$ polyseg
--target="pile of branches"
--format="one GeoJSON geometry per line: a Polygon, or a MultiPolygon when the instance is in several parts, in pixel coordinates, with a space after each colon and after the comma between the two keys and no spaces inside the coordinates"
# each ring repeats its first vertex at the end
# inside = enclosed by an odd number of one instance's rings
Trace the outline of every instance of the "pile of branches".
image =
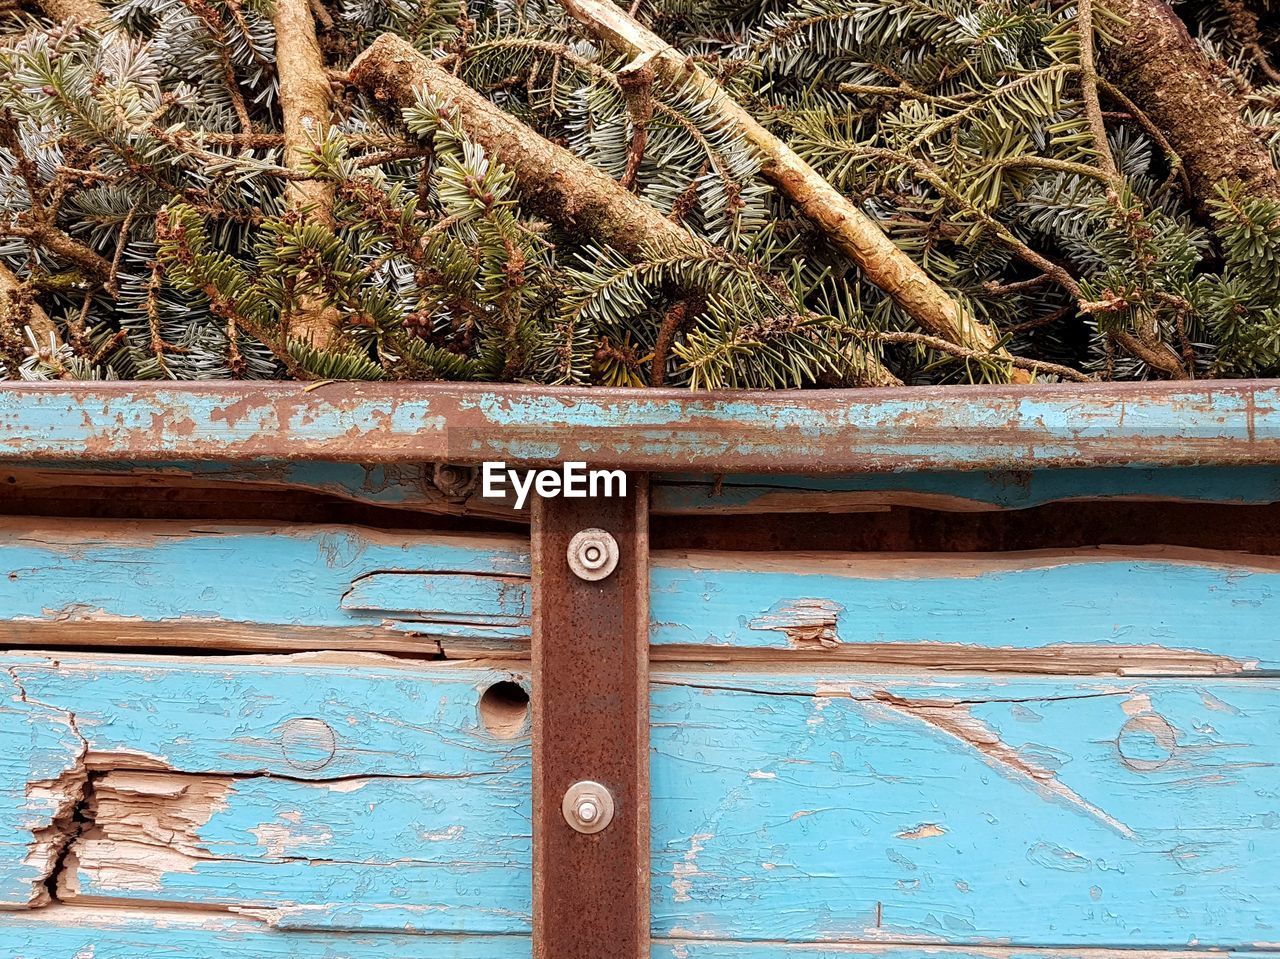
{"type": "Polygon", "coordinates": [[[1277,375],[1280,363],[1280,50],[1268,0],[1189,0],[1175,10],[1161,0],[633,0],[363,0],[69,0],[10,1],[0,37],[0,378],[158,378],[435,379],[744,388],[1277,375]]]}

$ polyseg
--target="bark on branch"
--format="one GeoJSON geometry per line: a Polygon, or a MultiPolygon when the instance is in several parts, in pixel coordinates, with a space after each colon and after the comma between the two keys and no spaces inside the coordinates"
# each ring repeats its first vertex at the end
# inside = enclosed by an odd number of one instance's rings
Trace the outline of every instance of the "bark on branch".
{"type": "MultiPolygon", "coordinates": [[[[468,135],[512,171],[526,209],[556,223],[569,232],[604,242],[631,259],[641,257],[646,240],[658,240],[671,249],[709,257],[718,255],[718,250],[672,221],[603,172],[547,139],[498,107],[395,35],[385,33],[354,61],[349,76],[350,81],[382,106],[402,109],[414,103],[416,90],[423,89],[451,106],[468,135]]],[[[899,380],[870,356],[866,357],[867,385],[897,385],[899,380]]]]}
{"type": "Polygon", "coordinates": [[[0,263],[0,317],[11,323],[19,330],[28,326],[41,347],[49,347],[51,336],[55,345],[60,343],[55,323],[35,301],[31,291],[27,290],[17,276],[4,264],[0,263]]]}
{"type": "Polygon", "coordinates": [[[96,0],[38,0],[38,6],[50,19],[64,23],[75,21],[86,23],[92,23],[104,20],[108,17],[108,12],[104,6],[96,0]]]}
{"type": "Polygon", "coordinates": [[[1222,83],[1176,13],[1164,0],[1109,0],[1109,9],[1129,24],[1104,51],[1104,72],[1165,133],[1184,164],[1196,197],[1202,202],[1211,197],[1214,185],[1222,179],[1240,180],[1253,195],[1280,197],[1280,177],[1264,145],[1242,118],[1243,101],[1222,83]]]}
{"type": "Polygon", "coordinates": [[[823,178],[781,140],[768,131],[693,62],[608,0],[560,0],[562,6],[601,42],[647,62],[657,74],[675,86],[693,85],[725,122],[742,134],[762,154],[762,174],[790,198],[830,239],[873,282],[930,333],[956,344],[983,352],[997,351],[999,337],[992,328],[972,317],[884,234],[877,224],[823,178]]]}
{"type": "Polygon", "coordinates": [[[401,109],[414,103],[416,89],[424,89],[452,106],[469,136],[512,170],[519,187],[525,208],[579,235],[600,239],[628,257],[637,257],[646,240],[655,239],[672,248],[701,252],[709,248],[687,230],[669,221],[659,210],[625,190],[615,180],[563,148],[546,140],[523,122],[499,109],[463,82],[416,51],[410,44],[392,34],[383,34],[355,60],[350,71],[350,81],[381,104],[401,109]]]}
{"type": "MultiPolygon", "coordinates": [[[[274,0],[272,15],[276,36],[276,50],[280,103],[283,122],[285,165],[296,172],[302,168],[308,155],[324,138],[333,110],[332,91],[319,45],[314,17],[309,0],[274,0]]],[[[341,318],[337,310],[305,300],[296,312],[282,319],[289,334],[321,347],[327,344],[341,318]]],[[[312,179],[296,179],[286,183],[285,196],[290,208],[306,211],[306,216],[333,227],[333,185],[312,179]]]]}

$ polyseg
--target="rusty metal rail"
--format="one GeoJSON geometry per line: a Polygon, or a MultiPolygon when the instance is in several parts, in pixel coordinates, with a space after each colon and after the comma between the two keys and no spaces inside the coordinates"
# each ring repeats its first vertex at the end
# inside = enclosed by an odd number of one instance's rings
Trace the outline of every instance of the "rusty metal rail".
{"type": "Polygon", "coordinates": [[[600,390],[459,384],[262,383],[175,384],[109,383],[0,385],[0,460],[306,460],[394,462],[505,460],[509,465],[538,465],[578,459],[599,467],[654,471],[845,473],[910,469],[1020,469],[1060,466],[1250,464],[1280,464],[1280,387],[1274,381],[1120,384],[703,394],[670,390],[600,390]]]}
{"type": "Polygon", "coordinates": [[[644,475],[632,475],[628,497],[605,499],[538,499],[531,523],[534,594],[533,641],[533,855],[534,959],[647,959],[650,953],[649,914],[648,513],[647,484],[644,475]]]}

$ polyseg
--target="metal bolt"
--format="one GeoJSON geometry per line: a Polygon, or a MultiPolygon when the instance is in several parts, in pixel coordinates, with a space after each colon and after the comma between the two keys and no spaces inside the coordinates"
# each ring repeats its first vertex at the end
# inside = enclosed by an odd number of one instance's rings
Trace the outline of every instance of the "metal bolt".
{"type": "Polygon", "coordinates": [[[574,535],[567,548],[567,560],[572,570],[579,578],[590,581],[604,580],[616,569],[619,556],[618,544],[611,534],[601,529],[592,528],[583,530],[574,535]]]}
{"type": "Polygon", "coordinates": [[[476,470],[466,465],[446,463],[435,463],[432,468],[432,483],[445,497],[463,499],[477,487],[478,475],[476,470]]]}
{"type": "Polygon", "coordinates": [[[613,797],[605,787],[594,781],[581,781],[574,784],[567,790],[562,803],[562,811],[566,821],[575,831],[585,834],[599,833],[611,823],[614,813],[614,804],[613,797]]]}

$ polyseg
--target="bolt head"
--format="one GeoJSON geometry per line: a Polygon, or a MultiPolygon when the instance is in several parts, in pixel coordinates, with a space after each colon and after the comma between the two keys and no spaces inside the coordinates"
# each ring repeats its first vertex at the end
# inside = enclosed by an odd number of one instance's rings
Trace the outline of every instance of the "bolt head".
{"type": "Polygon", "coordinates": [[[591,834],[597,833],[608,827],[614,815],[614,799],[606,788],[599,783],[587,780],[574,783],[566,792],[562,802],[562,811],[567,824],[578,833],[591,834]]]}
{"type": "Polygon", "coordinates": [[[590,581],[597,581],[607,578],[617,566],[619,555],[619,547],[614,537],[605,530],[592,528],[580,531],[571,540],[567,550],[567,560],[572,570],[579,578],[590,581]]]}

